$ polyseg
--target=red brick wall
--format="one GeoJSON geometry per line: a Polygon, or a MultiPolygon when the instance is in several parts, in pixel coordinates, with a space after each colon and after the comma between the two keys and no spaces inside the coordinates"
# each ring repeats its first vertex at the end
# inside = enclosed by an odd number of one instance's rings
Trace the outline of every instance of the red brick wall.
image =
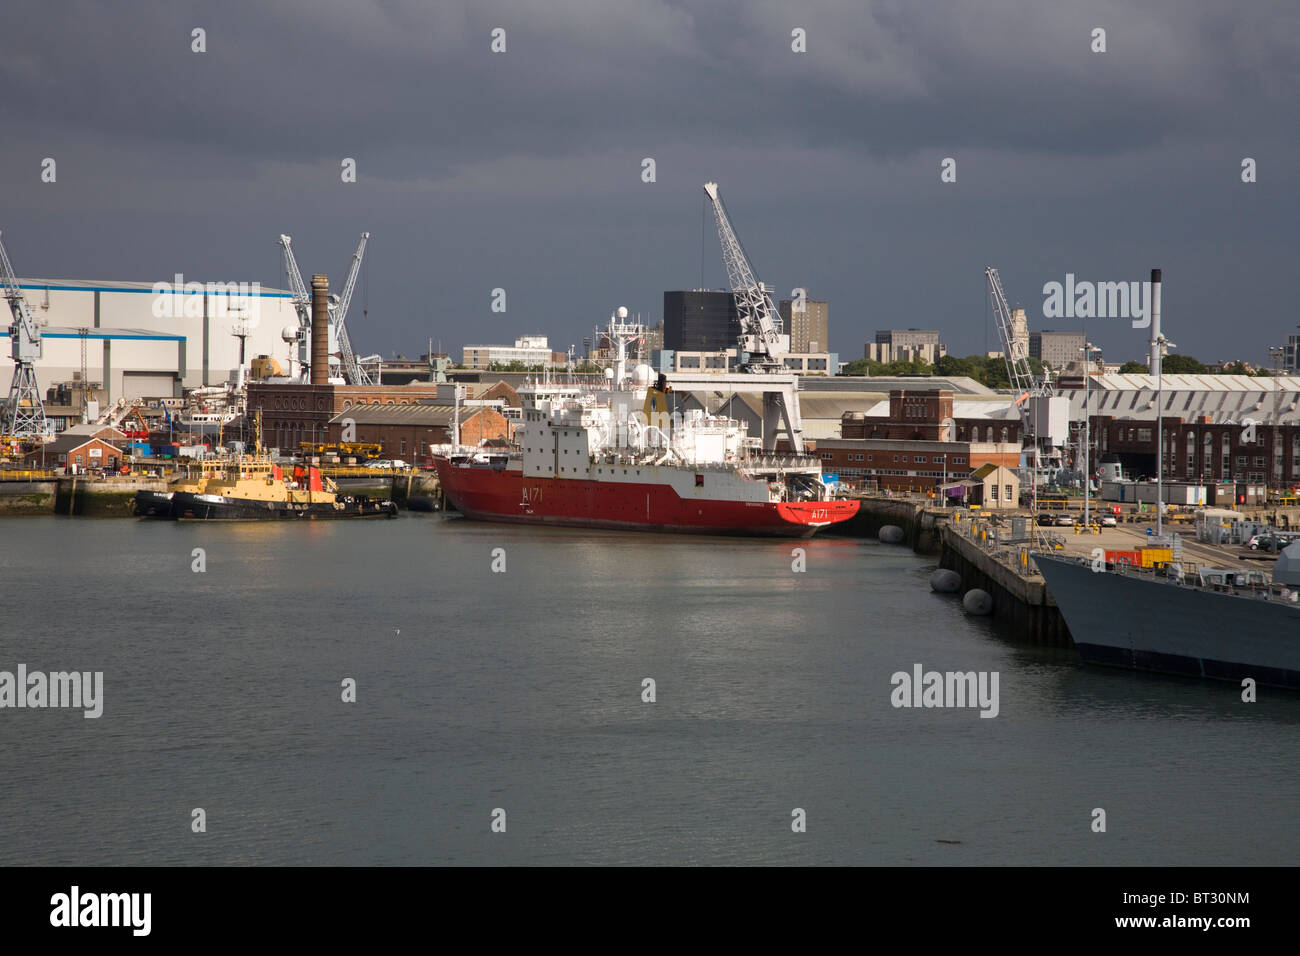
{"type": "MultiPolygon", "coordinates": [[[[352,441],[381,444],[384,448],[381,457],[403,460],[421,465],[430,445],[441,445],[451,442],[450,427],[419,424],[392,424],[388,425],[357,423],[352,441]]],[[[492,408],[472,409],[462,408],[460,428],[462,445],[475,445],[482,439],[507,438],[507,420],[492,408]]],[[[342,442],[342,425],[337,423],[329,426],[327,436],[321,441],[342,442]]]]}
{"type": "Polygon", "coordinates": [[[876,487],[889,490],[927,492],[943,481],[945,464],[934,460],[937,455],[947,457],[946,475],[949,479],[960,478],[988,462],[1012,468],[1019,467],[1019,452],[1002,453],[971,449],[968,443],[952,442],[942,451],[918,448],[904,441],[881,446],[867,447],[866,443],[854,448],[829,448],[824,441],[814,454],[820,458],[823,472],[841,474],[841,480],[859,487],[876,487]],[[852,472],[876,472],[881,470],[934,473],[909,475],[869,474],[857,475],[852,472]],[[917,462],[918,455],[925,458],[924,462],[917,462]]]}

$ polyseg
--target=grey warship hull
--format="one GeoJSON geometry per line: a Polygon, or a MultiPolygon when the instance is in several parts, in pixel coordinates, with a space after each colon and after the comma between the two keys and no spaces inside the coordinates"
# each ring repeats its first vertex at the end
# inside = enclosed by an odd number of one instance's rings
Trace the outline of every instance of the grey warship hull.
{"type": "Polygon", "coordinates": [[[1251,677],[1258,683],[1300,690],[1300,605],[1274,598],[1176,584],[1150,574],[1094,572],[1088,564],[1035,553],[1034,559],[1083,659],[1088,663],[1187,676],[1236,681],[1251,677]]]}

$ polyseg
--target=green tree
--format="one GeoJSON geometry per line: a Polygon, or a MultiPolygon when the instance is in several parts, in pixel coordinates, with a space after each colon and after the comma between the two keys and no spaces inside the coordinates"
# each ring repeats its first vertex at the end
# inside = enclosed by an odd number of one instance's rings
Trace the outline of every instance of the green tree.
{"type": "Polygon", "coordinates": [[[935,374],[950,377],[965,377],[978,378],[983,371],[982,366],[975,361],[975,357],[962,358],[951,355],[946,355],[939,358],[934,367],[935,374]]]}
{"type": "Polygon", "coordinates": [[[1144,374],[1148,372],[1148,367],[1146,363],[1132,360],[1123,363],[1118,371],[1122,374],[1144,374]]]}
{"type": "Polygon", "coordinates": [[[842,374],[847,375],[873,375],[872,367],[880,364],[869,359],[863,358],[846,363],[842,374]]]}
{"type": "Polygon", "coordinates": [[[1171,374],[1204,374],[1207,370],[1205,365],[1191,356],[1175,354],[1166,356],[1162,363],[1162,371],[1171,374]]]}

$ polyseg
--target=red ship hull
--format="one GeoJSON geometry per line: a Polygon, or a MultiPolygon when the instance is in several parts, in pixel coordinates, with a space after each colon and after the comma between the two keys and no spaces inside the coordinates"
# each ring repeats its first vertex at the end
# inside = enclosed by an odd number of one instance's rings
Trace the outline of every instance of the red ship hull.
{"type": "Polygon", "coordinates": [[[453,507],[467,517],[487,521],[603,529],[731,535],[808,537],[825,527],[848,520],[858,512],[859,502],[851,500],[796,502],[752,502],[680,497],[670,485],[650,483],[602,482],[583,479],[523,478],[522,472],[479,465],[463,467],[442,458],[434,460],[443,492],[453,507]]]}

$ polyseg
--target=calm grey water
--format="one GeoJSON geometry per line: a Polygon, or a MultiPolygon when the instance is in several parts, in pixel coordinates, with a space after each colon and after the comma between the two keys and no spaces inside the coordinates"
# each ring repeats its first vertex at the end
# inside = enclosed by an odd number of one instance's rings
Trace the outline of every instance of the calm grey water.
{"type": "Polygon", "coordinates": [[[932,563],[901,548],[831,537],[807,542],[807,573],[791,573],[791,542],[509,528],[437,516],[405,515],[394,522],[206,525],[43,517],[0,520],[0,669],[103,670],[106,707],[97,721],[66,710],[0,710],[0,864],[1261,864],[1291,864],[1298,852],[1300,697],[1264,689],[1257,704],[1241,704],[1237,687],[1092,670],[1065,652],[1022,647],[927,588],[932,563]],[[1001,715],[981,720],[974,710],[893,709],[889,676],[918,662],[931,669],[999,671],[1001,715]],[[1107,810],[1107,833],[1090,831],[1092,808],[1107,810]],[[193,808],[206,810],[207,833],[190,832],[193,808]],[[807,811],[807,833],[791,832],[792,809],[807,811]],[[343,678],[357,680],[357,702],[341,701],[343,678]],[[493,809],[506,810],[506,833],[490,832],[493,809]],[[193,548],[206,549],[206,573],[191,571],[193,548]],[[505,549],[506,573],[491,572],[493,548],[505,549]],[[657,702],[640,699],[645,677],[656,680],[657,702]]]}

